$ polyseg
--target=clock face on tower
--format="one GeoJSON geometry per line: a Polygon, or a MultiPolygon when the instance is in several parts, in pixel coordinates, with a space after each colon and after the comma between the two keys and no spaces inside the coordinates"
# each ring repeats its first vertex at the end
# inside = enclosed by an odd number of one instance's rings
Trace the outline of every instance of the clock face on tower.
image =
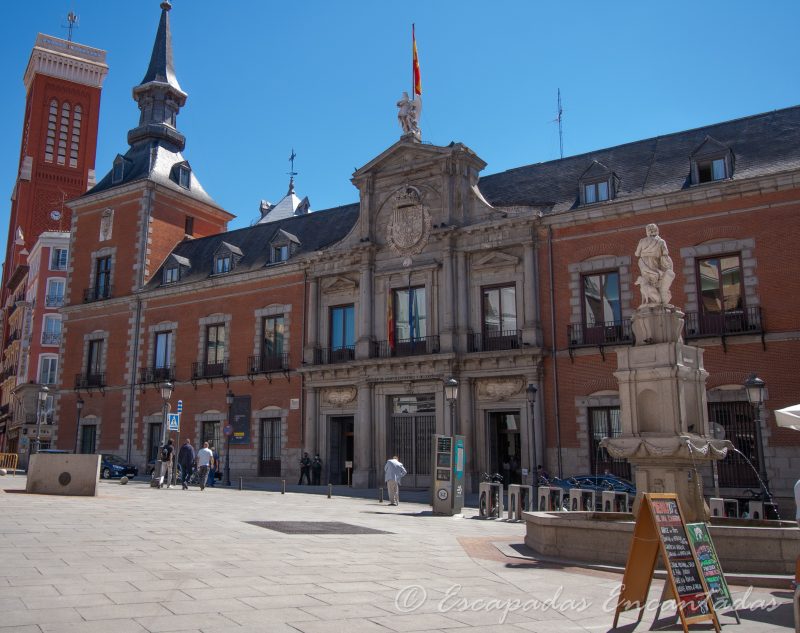
{"type": "Polygon", "coordinates": [[[57,221],[61,219],[62,215],[60,211],[58,210],[54,210],[50,212],[50,216],[52,220],[57,221]]]}

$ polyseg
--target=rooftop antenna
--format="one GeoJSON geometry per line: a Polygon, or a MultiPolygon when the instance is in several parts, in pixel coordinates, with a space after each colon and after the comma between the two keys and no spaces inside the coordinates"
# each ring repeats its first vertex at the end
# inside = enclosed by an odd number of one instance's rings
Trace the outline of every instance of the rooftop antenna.
{"type": "Polygon", "coordinates": [[[289,156],[290,166],[290,172],[287,174],[290,175],[289,192],[287,193],[291,194],[294,193],[294,184],[293,180],[294,176],[299,174],[294,170],[294,162],[297,155],[292,147],[290,158],[289,156]]]}
{"type": "Polygon", "coordinates": [[[67,28],[68,32],[68,41],[72,43],[73,37],[73,29],[75,28],[78,21],[78,17],[74,11],[70,10],[67,16],[68,25],[62,28],[67,28]]]}
{"type": "Polygon", "coordinates": [[[554,121],[558,123],[559,135],[560,156],[563,160],[563,130],[562,126],[563,112],[561,97],[559,87],[558,91],[557,110],[557,116],[554,121]]]}

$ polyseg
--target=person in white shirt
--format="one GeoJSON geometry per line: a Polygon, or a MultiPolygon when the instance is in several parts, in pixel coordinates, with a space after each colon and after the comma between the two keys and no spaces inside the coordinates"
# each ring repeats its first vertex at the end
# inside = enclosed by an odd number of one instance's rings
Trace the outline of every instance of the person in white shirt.
{"type": "Polygon", "coordinates": [[[396,506],[399,504],[399,481],[408,473],[396,455],[387,461],[384,468],[385,472],[385,479],[387,486],[390,504],[396,506]]]}
{"type": "Polygon", "coordinates": [[[209,443],[204,441],[203,448],[197,453],[198,477],[199,484],[201,490],[204,490],[207,482],[209,470],[214,464],[213,452],[209,448],[209,443]]]}

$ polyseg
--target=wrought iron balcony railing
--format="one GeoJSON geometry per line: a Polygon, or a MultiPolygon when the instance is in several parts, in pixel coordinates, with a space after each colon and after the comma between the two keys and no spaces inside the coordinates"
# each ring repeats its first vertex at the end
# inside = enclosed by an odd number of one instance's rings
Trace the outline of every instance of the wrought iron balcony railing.
{"type": "Polygon", "coordinates": [[[522,347],[522,332],[519,330],[506,330],[504,331],[495,331],[469,334],[468,341],[468,352],[499,351],[519,349],[522,347]]]}
{"type": "Polygon", "coordinates": [[[568,324],[568,344],[569,348],[588,346],[624,345],[634,343],[630,319],[624,319],[620,321],[599,322],[589,325],[581,323],[568,324]]]}
{"type": "Polygon", "coordinates": [[[248,373],[249,375],[288,371],[289,367],[289,353],[282,353],[280,354],[248,356],[248,373]]]}
{"type": "Polygon", "coordinates": [[[64,295],[46,295],[45,300],[45,306],[50,308],[61,307],[64,305],[64,295]]]}
{"type": "Polygon", "coordinates": [[[75,374],[75,389],[82,389],[101,388],[106,386],[105,373],[87,373],[83,374],[75,374]]]}
{"type": "Polygon", "coordinates": [[[760,334],[764,331],[760,306],[754,306],[738,310],[724,311],[716,313],[698,312],[686,312],[685,317],[684,335],[687,339],[691,338],[753,334],[760,334]]]}
{"type": "Polygon", "coordinates": [[[372,343],[372,358],[385,358],[432,354],[439,353],[440,349],[439,336],[437,335],[410,339],[402,339],[395,341],[377,341],[372,343]]]}
{"type": "Polygon", "coordinates": [[[110,285],[106,285],[85,289],[84,292],[84,302],[87,303],[112,298],[113,294],[113,287],[110,285]]]}
{"type": "Polygon", "coordinates": [[[227,361],[208,363],[210,362],[196,362],[192,363],[192,379],[194,380],[201,379],[224,378],[229,376],[228,365],[228,361],[227,361]]]}
{"type": "Polygon", "coordinates": [[[41,343],[44,345],[56,345],[60,344],[61,340],[61,332],[42,332],[42,338],[41,343]]]}
{"type": "Polygon", "coordinates": [[[157,383],[175,380],[175,366],[171,366],[167,367],[152,367],[140,368],[140,384],[144,384],[157,383]]]}
{"type": "Polygon", "coordinates": [[[350,345],[333,348],[315,348],[314,353],[314,364],[333,364],[347,362],[351,361],[355,359],[355,345],[350,345]]]}

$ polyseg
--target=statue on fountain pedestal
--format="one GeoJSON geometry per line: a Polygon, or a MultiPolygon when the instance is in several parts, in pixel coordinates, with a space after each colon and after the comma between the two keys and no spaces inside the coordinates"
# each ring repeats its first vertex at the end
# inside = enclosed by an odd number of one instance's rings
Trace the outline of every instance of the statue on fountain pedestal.
{"type": "Polygon", "coordinates": [[[642,297],[642,305],[655,304],[669,305],[671,298],[671,293],[669,289],[675,277],[672,260],[669,256],[666,242],[661,238],[656,224],[648,224],[646,228],[647,236],[639,241],[635,254],[639,259],[639,266],[641,274],[635,283],[640,286],[642,297]]]}

